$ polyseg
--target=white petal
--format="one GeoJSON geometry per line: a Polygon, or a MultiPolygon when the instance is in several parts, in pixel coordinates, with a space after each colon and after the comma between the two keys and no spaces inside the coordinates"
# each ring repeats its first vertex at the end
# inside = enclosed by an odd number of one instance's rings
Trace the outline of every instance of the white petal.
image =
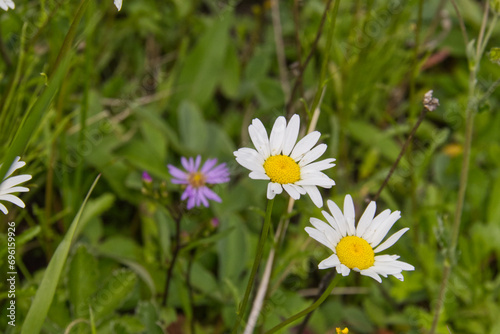
{"type": "Polygon", "coordinates": [[[400,257],[397,255],[390,255],[384,254],[386,255],[379,255],[375,256],[375,264],[379,263],[388,262],[393,262],[393,261],[398,259],[400,257]]]}
{"type": "Polygon", "coordinates": [[[373,201],[371,201],[361,217],[357,225],[356,232],[356,236],[361,237],[371,223],[374,217],[376,210],[376,203],[373,201]]]}
{"type": "Polygon", "coordinates": [[[403,269],[401,270],[410,271],[416,270],[414,269],[416,268],[412,265],[402,261],[396,261],[396,263],[403,269]]]}
{"type": "Polygon", "coordinates": [[[404,281],[404,277],[401,273],[399,274],[394,274],[393,276],[397,278],[398,280],[403,281],[404,281]]]}
{"type": "Polygon", "coordinates": [[[122,0],[114,0],[114,3],[118,10],[119,11],[121,10],[122,4],[122,0]]]}
{"type": "Polygon", "coordinates": [[[316,171],[320,171],[331,168],[335,166],[333,162],[337,159],[331,158],[323,160],[317,162],[311,163],[306,166],[301,167],[301,173],[303,172],[316,171]]]}
{"type": "Polygon", "coordinates": [[[270,156],[270,152],[269,141],[267,136],[267,132],[262,122],[258,119],[254,119],[249,127],[249,134],[254,145],[258,152],[262,155],[265,160],[270,156]]]}
{"type": "Polygon", "coordinates": [[[315,145],[319,139],[321,135],[318,131],[313,131],[300,140],[291,152],[290,157],[296,161],[297,161],[315,145]]]}
{"type": "Polygon", "coordinates": [[[257,151],[255,149],[249,148],[241,148],[236,151],[232,153],[236,156],[235,157],[250,159],[255,159],[259,164],[263,165],[265,161],[264,157],[257,151]]]}
{"type": "Polygon", "coordinates": [[[346,220],[347,225],[348,235],[355,235],[356,231],[355,230],[355,213],[353,201],[351,196],[349,194],[345,196],[344,205],[344,216],[346,220]]]}
{"type": "Polygon", "coordinates": [[[370,240],[374,232],[380,225],[383,222],[390,216],[392,210],[386,209],[374,218],[371,223],[361,237],[370,242],[370,240]]]}
{"type": "Polygon", "coordinates": [[[321,220],[313,217],[310,218],[310,223],[318,230],[324,233],[327,239],[331,242],[333,247],[336,247],[341,238],[341,235],[334,229],[332,227],[321,220]]]}
{"type": "Polygon", "coordinates": [[[0,190],[0,194],[8,194],[16,192],[28,192],[29,190],[30,189],[26,187],[16,186],[17,187],[12,187],[4,190],[0,190]]]}
{"type": "Polygon", "coordinates": [[[281,116],[276,119],[276,120],[271,131],[270,138],[270,145],[271,155],[279,155],[281,152],[283,146],[283,142],[285,135],[286,125],[286,121],[285,117],[281,116]]]}
{"type": "Polygon", "coordinates": [[[402,235],[407,231],[410,229],[408,228],[403,228],[389,237],[386,241],[381,244],[376,248],[374,250],[375,253],[377,253],[387,249],[397,242],[402,235]]]}
{"type": "Polygon", "coordinates": [[[317,230],[313,228],[309,227],[305,227],[305,230],[309,235],[311,237],[325,246],[334,251],[333,247],[324,234],[317,230]]]}
{"type": "Polygon", "coordinates": [[[272,183],[270,183],[272,182],[268,183],[267,192],[267,197],[268,199],[272,199],[274,198],[276,194],[272,191],[272,183]]]}
{"type": "Polygon", "coordinates": [[[323,269],[332,268],[340,265],[340,262],[338,257],[336,254],[332,254],[331,256],[324,260],[319,263],[318,267],[319,269],[323,269]]]}
{"type": "Polygon", "coordinates": [[[295,114],[290,120],[286,129],[285,134],[283,146],[283,155],[290,155],[290,153],[295,145],[296,142],[298,137],[300,125],[300,120],[299,116],[295,114]]]}
{"type": "Polygon", "coordinates": [[[366,239],[372,247],[376,247],[385,237],[386,235],[397,220],[401,217],[400,212],[401,211],[395,211],[383,222],[379,225],[379,226],[370,237],[370,240],[366,239]]]}
{"type": "MultiPolygon", "coordinates": [[[[25,166],[26,163],[24,161],[20,161],[20,157],[18,156],[17,156],[9,168],[4,178],[4,180],[14,173],[14,171],[24,166],[25,166]]],[[[0,164],[0,168],[2,165],[3,164],[0,164]]]]}
{"type": "Polygon", "coordinates": [[[339,235],[339,239],[346,235],[344,230],[344,235],[342,235],[342,231],[335,219],[330,215],[327,211],[323,210],[322,213],[325,218],[327,221],[331,226],[338,234],[339,235]]]}
{"type": "Polygon", "coordinates": [[[283,190],[282,185],[278,183],[275,183],[271,182],[271,190],[276,194],[281,194],[283,190]]]}
{"type": "Polygon", "coordinates": [[[367,276],[371,277],[380,283],[382,283],[382,279],[380,277],[377,272],[375,272],[372,268],[374,267],[370,267],[370,268],[363,270],[360,271],[361,274],[367,276]]]}
{"type": "Polygon", "coordinates": [[[236,160],[239,164],[248,169],[252,171],[260,172],[265,174],[265,171],[262,165],[258,164],[255,160],[251,160],[251,159],[237,157],[236,160]]]}
{"type": "Polygon", "coordinates": [[[14,186],[32,179],[32,176],[27,174],[23,174],[21,175],[13,176],[8,179],[4,180],[0,185],[0,194],[2,190],[4,190],[10,188],[14,186]]]}
{"type": "Polygon", "coordinates": [[[315,205],[319,208],[323,206],[323,200],[321,195],[319,191],[316,186],[304,185],[303,187],[306,191],[315,205]]]}
{"type": "Polygon", "coordinates": [[[339,272],[343,275],[341,276],[348,276],[350,272],[350,269],[346,266],[343,264],[341,264],[340,267],[341,272],[339,272]]]}
{"type": "Polygon", "coordinates": [[[270,178],[264,173],[256,171],[252,171],[249,175],[249,177],[253,179],[266,180],[270,180],[270,178]]]}
{"type": "Polygon", "coordinates": [[[300,198],[300,194],[296,189],[292,187],[292,184],[283,184],[283,187],[286,192],[294,199],[297,200],[300,198]]]}
{"type": "Polygon", "coordinates": [[[298,194],[305,195],[306,193],[305,189],[303,189],[303,187],[293,184],[288,184],[292,187],[300,193],[298,194]]]}
{"type": "Polygon", "coordinates": [[[305,154],[299,163],[299,166],[302,167],[314,161],[320,157],[322,155],[323,155],[327,148],[327,144],[320,144],[305,154]]]}
{"type": "Polygon", "coordinates": [[[331,200],[327,200],[328,207],[339,227],[339,232],[343,235],[341,236],[346,236],[348,231],[347,226],[344,215],[342,213],[339,207],[331,200]]]}
{"type": "Polygon", "coordinates": [[[25,206],[24,202],[16,196],[6,194],[8,195],[0,195],[0,200],[2,200],[10,202],[22,208],[26,207],[25,206]]]}
{"type": "Polygon", "coordinates": [[[8,211],[6,207],[1,203],[0,204],[0,211],[2,211],[5,215],[8,214],[8,211]]]}
{"type": "Polygon", "coordinates": [[[301,175],[302,179],[298,181],[295,182],[296,185],[305,186],[320,186],[324,188],[331,188],[335,183],[333,180],[327,177],[322,176],[320,175],[314,174],[312,175],[301,175]]]}

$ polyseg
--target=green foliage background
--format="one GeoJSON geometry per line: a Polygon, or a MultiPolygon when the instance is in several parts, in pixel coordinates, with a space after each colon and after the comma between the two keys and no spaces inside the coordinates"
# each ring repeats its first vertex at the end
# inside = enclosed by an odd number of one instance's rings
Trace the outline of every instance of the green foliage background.
{"type": "MultiPolygon", "coordinates": [[[[0,284],[0,326],[7,333],[18,333],[54,252],[65,236],[97,174],[102,174],[81,216],[76,234],[42,328],[42,333],[189,333],[192,325],[197,333],[224,333],[232,326],[251,266],[262,222],[266,183],[249,179],[247,171],[235,162],[232,152],[243,146],[252,147],[246,130],[252,118],[260,118],[269,130],[278,115],[285,115],[289,96],[280,80],[269,2],[251,1],[126,0],[118,13],[111,0],[91,1],[78,25],[66,72],[50,107],[40,109],[40,120],[30,135],[21,158],[28,163],[21,172],[34,175],[22,197],[28,208],[24,211],[9,205],[9,216],[1,218],[0,259],[3,274],[7,257],[6,221],[16,221],[18,270],[16,328],[7,325],[7,284],[3,278],[0,284]],[[188,211],[180,200],[181,188],[172,184],[165,164],[180,165],[179,157],[200,155],[228,163],[232,181],[214,188],[224,202],[188,211]],[[175,223],[172,208],[182,212],[181,250],[166,306],[160,305],[167,269],[174,246],[175,223]],[[149,187],[141,180],[142,171],[148,171],[155,181],[149,187]]],[[[382,283],[354,274],[342,279],[336,293],[315,312],[308,326],[313,333],[332,333],[335,327],[348,326],[352,333],[424,333],[430,328],[450,236],[450,230],[457,194],[463,146],[469,72],[465,48],[453,7],[447,2],[439,13],[439,1],[424,2],[419,22],[419,1],[341,1],[330,50],[326,48],[332,16],[328,17],[291,109],[301,115],[303,131],[312,114],[308,109],[325,86],[317,128],[328,147],[324,157],[336,157],[338,166],[326,172],[338,184],[322,195],[341,205],[345,194],[352,194],[359,217],[366,206],[365,199],[377,192],[420,113],[423,94],[432,88],[441,105],[436,111],[428,113],[412,144],[379,199],[377,213],[387,208],[403,212],[394,230],[407,226],[411,229],[390,251],[417,267],[400,282],[391,277],[382,283]],[[327,59],[324,81],[320,70],[327,59]]],[[[496,93],[479,106],[474,129],[471,165],[457,256],[437,333],[499,333],[500,246],[500,96],[496,93]]],[[[0,65],[0,157],[5,157],[23,120],[52,79],[57,58],[78,6],[74,1],[17,1],[15,10],[0,13],[1,60],[0,65]]],[[[269,328],[310,304],[310,289],[317,287],[324,273],[316,264],[329,255],[325,248],[311,240],[304,231],[310,217],[320,217],[320,211],[306,196],[297,201],[272,277],[268,297],[257,328],[269,328]]],[[[325,1],[280,1],[280,15],[289,86],[294,86],[298,66],[312,50],[325,7],[325,1]],[[294,6],[298,3],[298,17],[294,21],[294,6]]],[[[457,0],[470,36],[477,36],[481,23],[483,1],[457,0]]],[[[478,76],[478,98],[500,77],[500,67],[484,57],[478,76]]],[[[274,228],[286,209],[289,198],[278,196],[273,213],[274,228]]],[[[496,27],[488,49],[499,45],[500,29],[496,27]]]]}

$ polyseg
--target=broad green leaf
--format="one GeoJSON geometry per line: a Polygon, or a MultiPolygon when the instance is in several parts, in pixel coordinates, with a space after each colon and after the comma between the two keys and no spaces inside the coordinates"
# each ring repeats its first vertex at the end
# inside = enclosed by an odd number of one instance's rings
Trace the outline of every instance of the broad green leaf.
{"type": "Polygon", "coordinates": [[[135,273],[126,269],[122,269],[114,273],[114,274],[101,289],[97,291],[96,295],[92,300],[91,306],[94,313],[95,318],[97,322],[106,316],[110,314],[120,307],[134,287],[137,281],[135,273]]]}
{"type": "Polygon", "coordinates": [[[248,256],[247,251],[247,240],[245,233],[244,222],[236,215],[220,218],[219,233],[230,233],[226,230],[232,230],[231,237],[220,239],[217,244],[217,248],[219,256],[219,279],[222,281],[228,278],[231,280],[235,280],[241,273],[245,267],[243,264],[247,263],[248,256]]]}
{"type": "Polygon", "coordinates": [[[73,307],[74,314],[76,318],[87,318],[90,304],[90,298],[95,291],[98,281],[98,264],[96,258],[89,253],[85,245],[80,245],[77,249],[72,259],[69,267],[68,278],[69,299],[73,307]]]}
{"type": "Polygon", "coordinates": [[[161,328],[157,324],[159,319],[158,315],[158,311],[154,305],[149,301],[140,302],[138,306],[136,311],[137,315],[145,326],[146,328],[146,332],[152,334],[162,334],[163,332],[161,328]]]}
{"type": "Polygon", "coordinates": [[[100,176],[98,176],[92,185],[77,214],[60,244],[57,248],[46,270],[42,280],[21,329],[21,334],[35,334],[39,333],[48,312],[50,306],[54,297],[55,291],[61,275],[62,270],[67,258],[72,241],[77,237],[76,233],[83,210],[100,176]]]}
{"type": "Polygon", "coordinates": [[[194,153],[202,153],[207,146],[208,133],[207,132],[206,123],[200,110],[195,104],[184,100],[180,105],[177,112],[178,114],[179,129],[181,141],[183,142],[184,146],[194,153]]]}
{"type": "Polygon", "coordinates": [[[222,92],[229,98],[236,98],[238,94],[239,90],[240,82],[240,67],[237,55],[237,51],[233,44],[228,44],[225,61],[224,70],[221,79],[221,84],[220,82],[222,92]]]}
{"type": "Polygon", "coordinates": [[[366,146],[377,149],[381,154],[383,156],[390,161],[395,161],[400,151],[400,147],[395,142],[395,141],[375,126],[362,121],[351,119],[347,125],[347,128],[351,137],[355,140],[360,142],[366,146]]]}
{"type": "Polygon", "coordinates": [[[220,80],[222,73],[225,71],[224,62],[228,40],[228,29],[231,22],[231,14],[227,13],[224,17],[214,20],[212,24],[200,37],[196,45],[188,55],[182,67],[177,84],[179,91],[177,95],[178,102],[187,99],[196,103],[201,107],[205,106],[214,93],[217,84],[220,80]]]}

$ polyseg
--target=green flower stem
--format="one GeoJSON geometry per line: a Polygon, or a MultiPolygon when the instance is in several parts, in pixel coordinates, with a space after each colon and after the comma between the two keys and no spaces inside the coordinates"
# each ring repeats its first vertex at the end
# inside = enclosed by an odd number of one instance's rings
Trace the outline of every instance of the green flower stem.
{"type": "Polygon", "coordinates": [[[260,263],[262,256],[265,243],[271,223],[271,217],[274,200],[273,198],[272,200],[268,200],[266,211],[264,224],[261,232],[261,236],[257,248],[257,250],[252,269],[247,285],[244,297],[239,309],[237,313],[237,318],[234,326],[231,333],[236,334],[240,326],[241,321],[246,309],[248,302],[249,296],[255,280],[256,273],[260,263]]]}
{"type": "MultiPolygon", "coordinates": [[[[483,56],[484,49],[490,37],[491,26],[484,39],[483,38],[488,19],[489,3],[486,2],[476,52],[473,59],[470,59],[471,55],[468,55],[469,66],[470,70],[469,81],[468,104],[465,112],[466,116],[464,147],[460,177],[459,187],[452,228],[451,240],[446,259],[444,265],[438,300],[435,307],[432,325],[429,334],[434,334],[437,329],[449,281],[453,267],[457,263],[456,254],[458,243],[462,215],[468,181],[474,125],[474,117],[478,109],[478,105],[476,96],[477,74],[479,70],[480,62],[483,56]]],[[[463,31],[465,45],[467,47],[469,41],[464,23],[455,0],[451,0],[456,12],[463,31]]],[[[496,14],[491,24],[495,25],[497,16],[496,14]]]]}
{"type": "Polygon", "coordinates": [[[308,314],[313,311],[320,306],[331,293],[337,282],[340,276],[338,273],[330,283],[328,287],[324,292],[319,299],[310,306],[302,311],[294,315],[265,333],[265,334],[269,334],[274,333],[287,325],[300,318],[308,314]]]}

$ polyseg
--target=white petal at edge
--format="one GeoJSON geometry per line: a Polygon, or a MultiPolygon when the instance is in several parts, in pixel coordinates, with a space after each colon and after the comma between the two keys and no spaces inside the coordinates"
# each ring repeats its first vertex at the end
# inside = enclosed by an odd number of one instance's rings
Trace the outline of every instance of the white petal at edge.
{"type": "Polygon", "coordinates": [[[252,171],[249,175],[249,176],[251,179],[266,180],[270,180],[270,178],[264,173],[256,171],[252,171]]]}
{"type": "Polygon", "coordinates": [[[401,216],[399,211],[394,211],[385,221],[381,223],[371,236],[368,236],[369,239],[366,239],[372,247],[376,247],[385,237],[389,231],[395,223],[401,216]]]}
{"type": "Polygon", "coordinates": [[[296,189],[291,186],[291,184],[284,184],[282,185],[284,189],[293,199],[297,200],[300,198],[300,194],[296,189]]]}
{"type": "Polygon", "coordinates": [[[336,254],[332,254],[332,255],[319,263],[318,267],[319,269],[323,269],[332,268],[337,266],[340,265],[340,261],[337,255],[336,254]]]}
{"type": "Polygon", "coordinates": [[[285,117],[281,116],[276,119],[276,120],[271,131],[270,138],[270,149],[271,155],[276,155],[280,154],[283,146],[283,141],[285,136],[286,126],[286,121],[285,117]]]}
{"type": "Polygon", "coordinates": [[[291,152],[290,157],[296,161],[297,161],[315,145],[319,139],[321,135],[318,131],[313,131],[300,140],[291,152]]]}
{"type": "Polygon", "coordinates": [[[357,225],[356,230],[356,236],[361,237],[359,236],[363,235],[366,230],[373,219],[376,211],[376,203],[373,201],[371,201],[365,210],[360,219],[357,225]]]}
{"type": "Polygon", "coordinates": [[[283,150],[282,148],[283,155],[290,155],[291,152],[296,143],[298,137],[300,125],[300,120],[299,115],[295,114],[296,115],[293,115],[288,124],[285,133],[285,135],[283,143],[283,150]]]}
{"type": "Polygon", "coordinates": [[[387,249],[396,243],[399,239],[405,232],[409,230],[409,228],[404,228],[400,230],[392,235],[385,241],[376,248],[374,250],[375,253],[377,253],[387,249]]]}
{"type": "Polygon", "coordinates": [[[316,160],[322,155],[323,155],[327,148],[327,144],[320,144],[305,154],[300,161],[299,164],[300,167],[306,166],[308,164],[316,160]]]}
{"type": "Polygon", "coordinates": [[[3,200],[8,201],[22,208],[26,207],[25,206],[24,202],[16,196],[12,195],[0,195],[0,200],[3,200]]]}
{"type": "Polygon", "coordinates": [[[339,232],[343,235],[341,236],[346,236],[348,231],[347,226],[344,215],[343,214],[337,204],[331,200],[328,200],[327,203],[329,209],[339,227],[339,232]]]}
{"type": "Polygon", "coordinates": [[[349,194],[345,196],[344,203],[344,215],[346,222],[347,227],[348,235],[355,235],[356,232],[355,227],[355,213],[354,204],[351,196],[349,194]]]}
{"type": "Polygon", "coordinates": [[[0,211],[2,211],[6,216],[8,213],[8,211],[6,207],[1,203],[0,204],[0,211]]]}
{"type": "Polygon", "coordinates": [[[305,231],[309,234],[309,236],[325,246],[334,251],[333,247],[330,243],[326,238],[324,234],[314,228],[310,227],[305,227],[305,231]]]}
{"type": "Polygon", "coordinates": [[[316,186],[304,185],[303,187],[306,191],[315,205],[319,208],[323,206],[323,200],[321,195],[319,191],[316,186]]]}

